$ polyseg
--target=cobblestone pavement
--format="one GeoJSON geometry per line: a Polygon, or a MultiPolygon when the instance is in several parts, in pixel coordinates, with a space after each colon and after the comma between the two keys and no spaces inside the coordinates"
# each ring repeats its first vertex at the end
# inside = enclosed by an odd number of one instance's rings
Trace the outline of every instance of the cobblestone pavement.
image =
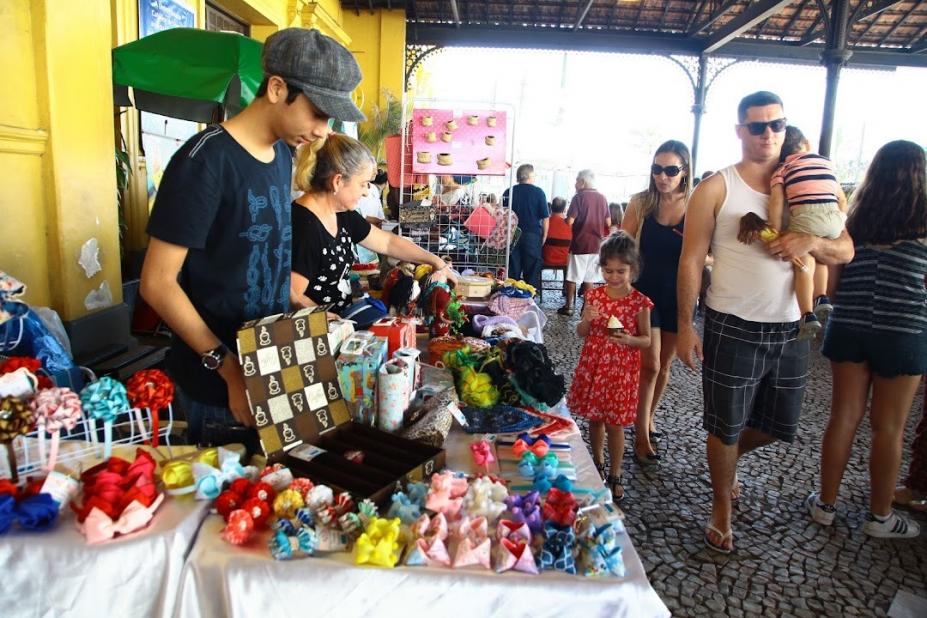
{"type": "MultiPolygon", "coordinates": [[[[626,524],[652,584],[674,615],[747,616],[885,616],[896,592],[902,590],[927,598],[927,532],[912,540],[881,540],[869,538],[861,531],[867,503],[869,431],[867,420],[860,427],[842,489],[835,523],[829,530],[811,522],[801,503],[817,482],[820,442],[830,411],[830,369],[815,347],[811,381],[806,393],[802,425],[793,445],[775,444],[745,456],[738,467],[744,493],[734,511],[735,553],[725,557],[706,549],[701,531],[710,514],[710,489],[705,453],[705,432],[701,426],[701,384],[699,375],[675,361],[666,395],[657,414],[657,425],[666,435],[660,448],[662,463],[644,470],[634,461],[629,439],[624,466],[626,524]]],[[[559,370],[569,378],[577,363],[580,345],[573,328],[578,318],[565,318],[554,313],[563,300],[557,292],[548,292],[543,306],[550,320],[545,329],[546,344],[559,370]]],[[[906,430],[905,449],[906,454],[923,406],[919,392],[906,430]]],[[[922,514],[913,516],[927,531],[927,521],[922,514]]],[[[906,457],[901,472],[908,470],[906,457]]]]}

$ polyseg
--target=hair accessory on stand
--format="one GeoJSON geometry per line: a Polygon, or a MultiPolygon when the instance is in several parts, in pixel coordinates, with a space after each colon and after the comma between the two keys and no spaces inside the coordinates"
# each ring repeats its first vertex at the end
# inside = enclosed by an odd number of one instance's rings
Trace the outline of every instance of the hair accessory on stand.
{"type": "Polygon", "coordinates": [[[490,469],[490,465],[496,461],[491,444],[486,439],[474,442],[469,446],[474,463],[478,468],[482,468],[485,473],[489,475],[490,469]]]}
{"type": "Polygon", "coordinates": [[[171,405],[174,395],[174,385],[166,374],[158,369],[145,369],[134,373],[126,383],[127,396],[133,407],[139,409],[146,409],[150,410],[152,420],[151,435],[151,446],[157,447],[159,439],[159,411],[167,408],[171,405]]]}
{"type": "Polygon", "coordinates": [[[512,450],[516,457],[521,457],[528,452],[533,453],[536,457],[541,458],[545,457],[549,452],[551,441],[547,435],[541,434],[535,437],[526,432],[518,434],[518,438],[512,446],[512,450]]]}
{"type": "MultiPolygon", "coordinates": [[[[104,376],[97,381],[87,385],[80,393],[80,397],[83,408],[90,418],[103,422],[104,430],[104,450],[103,459],[110,459],[112,450],[112,426],[116,417],[120,412],[129,409],[129,405],[126,390],[122,384],[108,376],[104,376]]],[[[91,435],[96,436],[95,432],[91,435]]]]}
{"type": "Polygon", "coordinates": [[[552,479],[558,477],[559,459],[555,453],[548,453],[542,457],[538,457],[532,451],[527,451],[522,455],[518,465],[519,474],[525,478],[536,479],[540,477],[552,479]]]}
{"type": "Polygon", "coordinates": [[[45,432],[51,434],[52,440],[45,468],[49,471],[53,470],[57,459],[61,429],[72,431],[82,417],[82,411],[79,396],[70,389],[53,387],[39,391],[31,403],[39,433],[39,449],[41,458],[45,460],[45,432]]]}
{"type": "Polygon", "coordinates": [[[15,452],[12,442],[15,438],[29,432],[33,423],[33,413],[25,403],[17,397],[8,396],[0,399],[0,443],[5,444],[11,477],[14,483],[19,481],[15,452]]]}

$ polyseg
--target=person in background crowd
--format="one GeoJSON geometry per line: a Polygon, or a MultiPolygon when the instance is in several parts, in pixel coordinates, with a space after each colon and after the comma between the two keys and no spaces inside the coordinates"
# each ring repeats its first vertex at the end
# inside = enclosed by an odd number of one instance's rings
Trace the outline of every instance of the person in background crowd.
{"type": "MultiPolygon", "coordinates": [[[[373,226],[381,229],[386,219],[383,207],[381,190],[387,183],[387,173],[383,171],[378,171],[376,177],[368,186],[368,192],[366,196],[362,197],[358,203],[357,210],[365,219],[369,223],[373,226]]],[[[358,262],[366,264],[378,261],[379,257],[376,253],[360,245],[354,245],[358,262]]]]}
{"type": "Polygon", "coordinates": [[[151,238],[141,275],[140,293],[173,331],[168,368],[177,385],[177,400],[187,415],[189,443],[220,445],[240,441],[253,453],[259,446],[245,389],[243,373],[236,352],[236,331],[244,321],[288,311],[291,261],[290,189],[292,164],[291,148],[311,149],[330,132],[330,118],[355,122],[365,119],[350,97],[362,77],[358,66],[349,50],[315,30],[291,27],[271,35],[264,44],[262,60],[265,76],[252,103],[241,113],[192,137],[175,153],[165,171],[147,227],[151,238]]]}
{"type": "Polygon", "coordinates": [[[921,376],[927,372],[927,180],[924,149],[915,143],[901,140],[890,142],[878,150],[859,189],[855,192],[847,226],[857,250],[853,261],[834,272],[837,281],[833,312],[825,331],[822,354],[831,360],[833,380],[831,414],[822,442],[820,492],[811,493],[805,504],[813,520],[824,526],[833,524],[837,495],[859,425],[868,408],[871,430],[869,511],[862,531],[870,536],[885,538],[907,538],[919,535],[919,526],[891,508],[901,458],[902,436],[921,376]]]}
{"type": "Polygon", "coordinates": [[[778,440],[792,442],[797,430],[808,372],[809,343],[797,340],[799,313],[792,289],[791,259],[809,252],[827,265],[850,261],[854,248],[846,231],[835,241],[798,233],[787,233],[767,244],[738,242],[741,217],[750,212],[765,219],[770,179],[777,165],[786,124],[780,97],[763,91],[746,96],[739,104],[736,131],[741,142],[742,159],[702,182],[689,200],[677,283],[678,323],[677,354],[691,368],[696,369],[696,358],[703,361],[702,373],[704,406],[703,426],[708,431],[707,452],[712,488],[712,513],[704,529],[704,541],[714,552],[733,552],[732,500],[741,494],[735,468],[741,455],[778,440]],[[709,248],[715,260],[706,302],[704,355],[692,318],[709,248]]]}
{"type": "Polygon", "coordinates": [[[581,319],[576,328],[577,334],[584,339],[581,355],[567,399],[570,411],[590,421],[590,439],[595,465],[611,490],[613,501],[620,502],[624,496],[622,473],[624,450],[624,427],[633,424],[638,407],[640,361],[641,351],[650,344],[650,325],[649,312],[653,305],[648,298],[632,287],[632,283],[640,271],[640,256],[632,237],[620,231],[601,242],[599,261],[605,283],[587,292],[581,319]],[[604,451],[606,432],[608,436],[609,467],[606,475],[604,451]]]}
{"type": "Polygon", "coordinates": [[[608,229],[608,233],[609,235],[622,229],[622,223],[624,216],[626,203],[625,205],[615,202],[610,202],[608,206],[610,218],[610,225],[608,229]]]}
{"type": "Polygon", "coordinates": [[[654,307],[650,314],[652,334],[651,345],[642,352],[639,407],[635,433],[635,456],[640,463],[654,463],[661,457],[654,452],[653,443],[663,436],[655,430],[654,416],[667,385],[671,366],[676,354],[677,318],[676,281],[682,245],[687,200],[689,195],[690,151],[682,142],[671,140],[659,146],[653,158],[648,189],[633,196],[623,223],[623,229],[637,239],[643,262],[643,271],[634,286],[653,301],[654,307]]]}
{"type": "Polygon", "coordinates": [[[509,263],[509,276],[514,279],[520,279],[539,289],[543,263],[542,248],[547,239],[550,213],[544,191],[533,184],[535,179],[533,165],[524,164],[518,167],[516,175],[517,184],[511,189],[511,202],[508,188],[502,195],[503,206],[510,206],[518,219],[518,225],[521,230],[521,236],[517,243],[510,248],[509,263]]]}
{"type": "Polygon", "coordinates": [[[584,294],[595,283],[602,281],[600,272],[598,251],[604,234],[611,224],[606,197],[594,188],[595,176],[591,170],[586,169],[579,172],[575,183],[576,193],[571,202],[567,215],[568,222],[572,227],[572,236],[565,288],[565,305],[558,310],[559,315],[572,316],[577,284],[581,284],[580,294],[584,294]]]}
{"type": "Polygon", "coordinates": [[[548,237],[542,249],[543,262],[545,267],[562,267],[567,265],[569,256],[569,248],[572,237],[572,229],[566,218],[566,209],[567,205],[565,199],[561,197],[555,197],[550,204],[551,216],[549,220],[548,237]]]}

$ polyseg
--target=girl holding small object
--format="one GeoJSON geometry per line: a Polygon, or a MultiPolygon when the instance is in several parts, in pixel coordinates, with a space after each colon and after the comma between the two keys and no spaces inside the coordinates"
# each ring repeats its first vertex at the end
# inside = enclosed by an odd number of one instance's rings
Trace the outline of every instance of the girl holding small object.
{"type": "MultiPolygon", "coordinates": [[[[797,127],[787,126],[780,156],[781,164],[772,177],[768,205],[768,225],[780,233],[785,226],[784,212],[786,204],[790,212],[788,231],[799,232],[832,239],[839,237],[843,231],[846,218],[846,197],[836,178],[834,164],[826,157],[810,152],[810,144],[797,127]]],[[[805,268],[794,265],[794,286],[802,315],[798,339],[809,339],[822,329],[821,322],[833,309],[826,295],[826,270],[822,268],[815,277],[815,260],[810,254],[799,257],[805,268]]]]}
{"type": "Polygon", "coordinates": [[[623,427],[633,425],[637,415],[641,358],[641,350],[651,345],[650,314],[653,302],[630,285],[641,270],[641,260],[634,239],[625,232],[617,232],[606,239],[601,246],[599,256],[600,265],[605,284],[588,292],[581,319],[577,326],[577,333],[584,341],[579,362],[567,400],[570,411],[589,420],[593,457],[597,468],[604,477],[616,502],[624,497],[622,469],[625,442],[623,427]],[[606,476],[604,454],[606,432],[608,436],[610,466],[606,476]]]}
{"type": "Polygon", "coordinates": [[[827,323],[821,353],[831,361],[833,388],[831,412],[821,449],[820,491],[810,494],[805,504],[812,519],[823,526],[831,525],[835,517],[838,492],[849,461],[858,427],[867,411],[872,434],[869,461],[870,488],[869,511],[862,529],[867,535],[884,538],[907,538],[919,535],[919,525],[894,511],[892,505],[900,465],[903,433],[922,374],[927,373],[927,180],[924,149],[916,143],[898,140],[884,145],[875,155],[862,184],[855,193],[847,225],[855,245],[855,257],[837,273],[834,313],[827,323]]]}

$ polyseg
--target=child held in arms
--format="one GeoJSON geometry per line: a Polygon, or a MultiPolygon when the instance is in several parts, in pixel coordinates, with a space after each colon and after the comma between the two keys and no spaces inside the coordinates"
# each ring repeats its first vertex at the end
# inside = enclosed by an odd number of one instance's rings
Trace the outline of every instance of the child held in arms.
{"type": "Polygon", "coordinates": [[[577,333],[584,341],[578,365],[567,400],[570,411],[589,420],[590,437],[595,465],[611,490],[613,501],[618,502],[624,497],[622,470],[624,450],[624,427],[634,425],[638,405],[641,350],[650,346],[650,313],[653,303],[631,285],[641,271],[641,259],[634,239],[622,230],[607,238],[600,246],[599,262],[605,285],[594,288],[587,293],[581,319],[577,326],[577,333]],[[604,454],[607,433],[610,464],[606,475],[604,454]]]}
{"type": "MultiPolygon", "coordinates": [[[[837,180],[833,163],[826,157],[810,152],[810,143],[796,126],[787,126],[780,156],[780,165],[772,177],[768,207],[768,225],[778,231],[782,231],[788,221],[787,231],[805,233],[820,237],[835,239],[843,232],[846,216],[846,197],[837,180]],[[786,204],[789,210],[789,217],[784,216],[786,204]]],[[[810,254],[799,257],[804,268],[794,265],[796,295],[802,315],[798,339],[809,339],[822,329],[821,322],[833,309],[826,295],[826,270],[821,269],[815,277],[815,260],[810,254]]]]}

